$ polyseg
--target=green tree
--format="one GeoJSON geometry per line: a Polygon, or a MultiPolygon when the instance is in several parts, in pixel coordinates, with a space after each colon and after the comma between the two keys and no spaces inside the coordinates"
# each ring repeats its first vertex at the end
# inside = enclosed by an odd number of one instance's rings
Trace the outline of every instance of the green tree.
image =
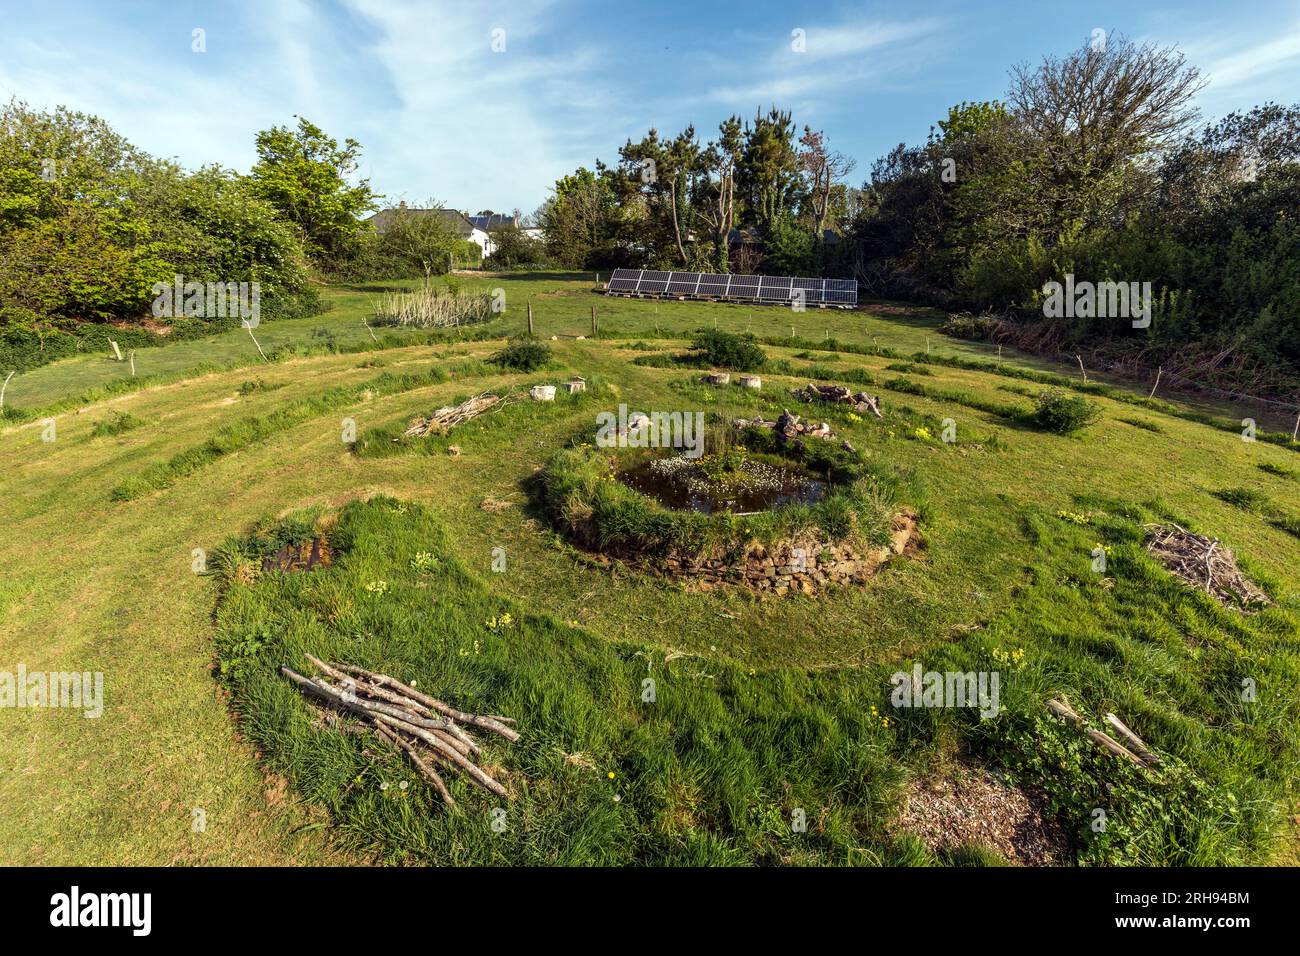
{"type": "Polygon", "coordinates": [[[304,118],[298,117],[297,128],[277,127],[259,132],[256,137],[258,159],[249,176],[255,194],[270,204],[287,221],[295,226],[309,252],[318,257],[333,257],[347,254],[354,247],[361,230],[360,216],[376,207],[376,200],[381,198],[371,190],[367,179],[351,182],[357,169],[361,148],[358,142],[348,137],[341,148],[337,141],[304,118]]]}

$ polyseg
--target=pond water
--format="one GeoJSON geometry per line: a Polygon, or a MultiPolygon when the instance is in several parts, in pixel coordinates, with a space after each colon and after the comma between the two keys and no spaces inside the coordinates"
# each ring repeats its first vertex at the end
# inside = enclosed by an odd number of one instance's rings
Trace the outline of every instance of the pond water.
{"type": "Polygon", "coordinates": [[[711,479],[701,467],[700,460],[677,455],[651,459],[618,472],[617,478],[630,487],[670,508],[709,513],[717,512],[748,513],[769,510],[787,504],[809,504],[821,499],[829,489],[827,482],[794,465],[750,458],[720,480],[711,479]]]}

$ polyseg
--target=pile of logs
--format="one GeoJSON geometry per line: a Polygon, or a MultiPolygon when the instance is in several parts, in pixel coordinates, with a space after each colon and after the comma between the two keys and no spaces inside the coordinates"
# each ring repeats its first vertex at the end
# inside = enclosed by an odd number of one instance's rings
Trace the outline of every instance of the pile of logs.
{"type": "Polygon", "coordinates": [[[1272,603],[1268,596],[1242,573],[1231,550],[1220,546],[1217,540],[1191,533],[1176,524],[1167,525],[1147,524],[1147,551],[1176,576],[1192,587],[1203,590],[1225,604],[1232,606],[1268,605],[1272,603]]]}
{"type": "Polygon", "coordinates": [[[441,407],[428,417],[418,417],[412,420],[409,427],[404,433],[404,437],[421,437],[444,434],[452,428],[505,403],[507,399],[492,393],[484,393],[468,399],[458,405],[441,407]]]}
{"type": "Polygon", "coordinates": [[[776,421],[766,420],[760,415],[753,419],[735,419],[732,424],[737,428],[751,427],[775,430],[779,438],[787,440],[809,437],[832,439],[836,436],[827,422],[815,423],[804,423],[799,416],[793,414],[786,408],[776,421]]]}
{"type": "Polygon", "coordinates": [[[1077,727],[1099,748],[1149,771],[1160,763],[1160,758],[1129,728],[1113,713],[1105,713],[1105,722],[1126,742],[1125,746],[1103,731],[1087,727],[1084,718],[1075,711],[1065,699],[1049,700],[1046,705],[1052,713],[1077,727]]]}
{"type": "Polygon", "coordinates": [[[284,665],[280,671],[305,693],[320,699],[341,713],[359,720],[372,731],[402,750],[450,807],[455,803],[438,769],[467,777],[471,782],[500,797],[509,798],[506,788],[474,761],[483,751],[466,727],[490,731],[514,743],[521,735],[510,726],[516,721],[505,717],[462,712],[393,678],[349,665],[327,663],[309,654],[307,658],[323,675],[309,678],[284,665]]]}
{"type": "Polygon", "coordinates": [[[795,396],[805,401],[819,401],[852,406],[853,411],[873,414],[879,418],[883,418],[879,405],[879,399],[864,392],[853,393],[848,387],[836,385],[821,385],[810,383],[803,388],[792,390],[795,396]]]}

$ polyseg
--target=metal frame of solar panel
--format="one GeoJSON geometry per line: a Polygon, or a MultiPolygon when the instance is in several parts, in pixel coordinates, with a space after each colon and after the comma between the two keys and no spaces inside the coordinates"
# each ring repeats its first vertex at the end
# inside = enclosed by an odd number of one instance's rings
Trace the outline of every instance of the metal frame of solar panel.
{"type": "Polygon", "coordinates": [[[730,301],[782,304],[786,303],[843,308],[857,306],[857,281],[849,279],[821,279],[801,277],[765,276],[630,269],[615,269],[606,287],[607,294],[639,296],[661,296],[718,299],[730,301]]]}

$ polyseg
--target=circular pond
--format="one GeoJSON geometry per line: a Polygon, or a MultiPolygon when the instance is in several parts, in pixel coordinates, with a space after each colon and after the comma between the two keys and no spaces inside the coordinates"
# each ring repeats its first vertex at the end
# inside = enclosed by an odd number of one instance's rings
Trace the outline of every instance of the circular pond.
{"type": "Polygon", "coordinates": [[[670,508],[687,510],[708,514],[719,512],[751,514],[790,504],[811,504],[822,499],[828,491],[828,483],[802,467],[773,457],[727,453],[696,458],[683,455],[664,455],[639,462],[617,472],[616,477],[620,482],[670,508]]]}

